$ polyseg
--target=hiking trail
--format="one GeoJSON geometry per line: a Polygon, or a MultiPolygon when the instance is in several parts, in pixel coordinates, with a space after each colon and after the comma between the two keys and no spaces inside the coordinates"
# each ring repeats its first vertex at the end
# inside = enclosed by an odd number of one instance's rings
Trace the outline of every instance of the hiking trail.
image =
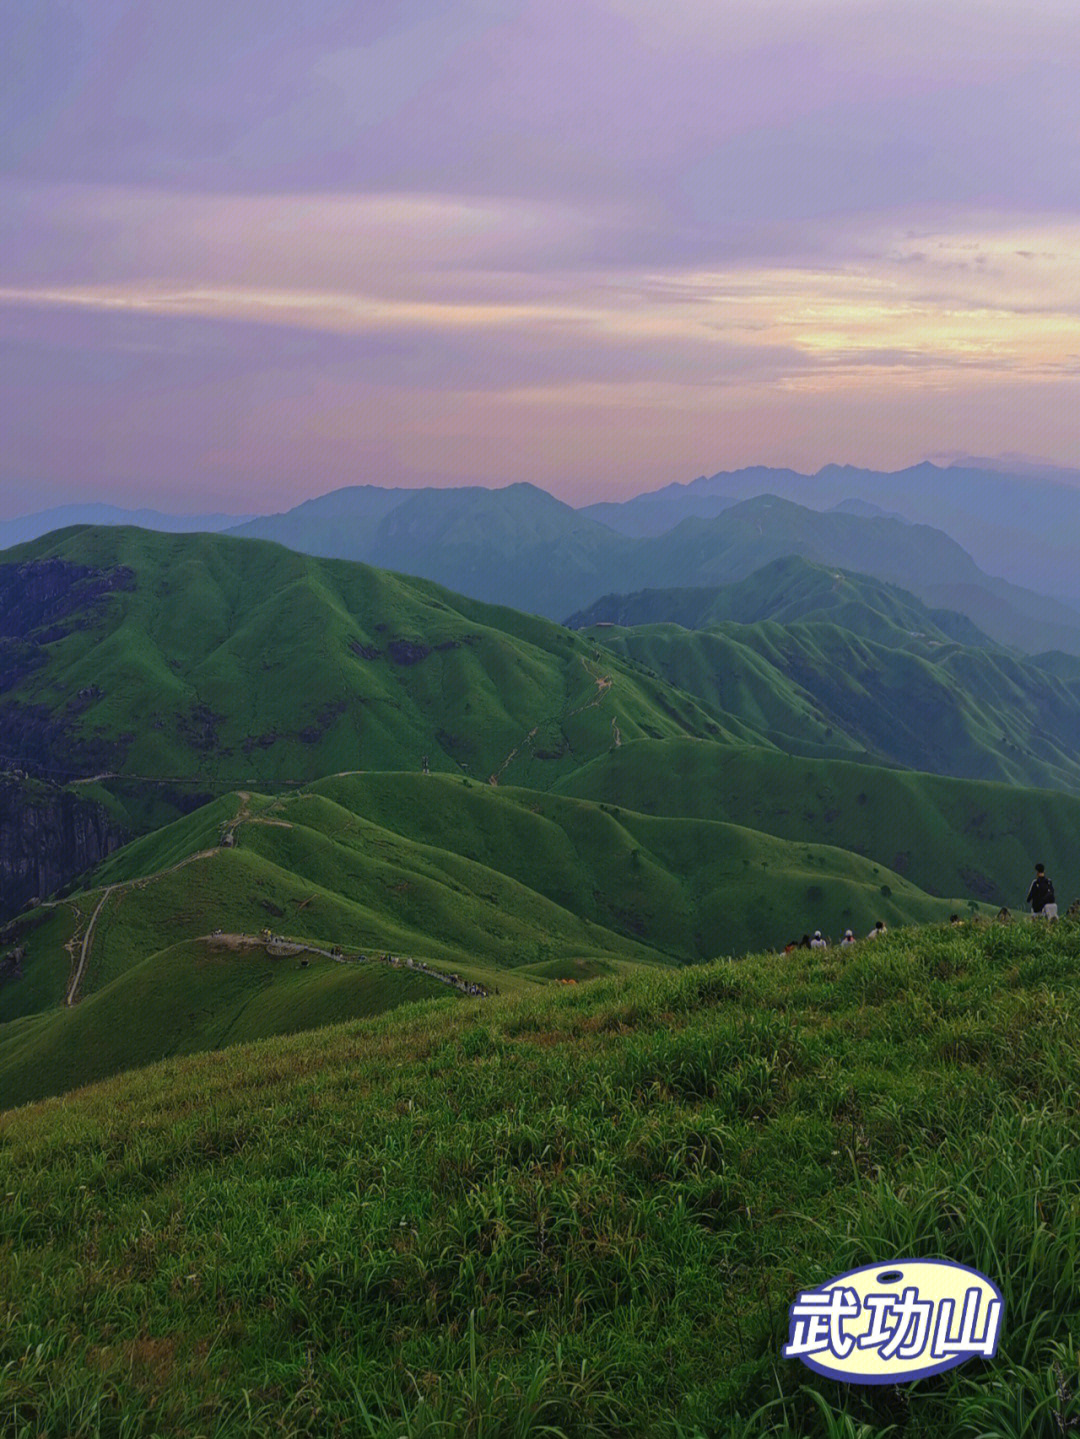
{"type": "MultiPolygon", "coordinates": [[[[587,673],[596,685],[597,689],[595,696],[583,704],[571,710],[563,710],[558,717],[556,723],[561,723],[591,708],[599,707],[613,683],[612,676],[595,673],[586,657],[581,655],[581,662],[587,673]]],[[[489,778],[488,783],[494,786],[498,784],[502,775],[524,745],[528,745],[536,735],[542,720],[530,729],[524,740],[512,749],[499,767],[489,778]]],[[[614,717],[612,723],[615,745],[621,745],[621,735],[614,717]]]]}
{"type": "MultiPolygon", "coordinates": [[[[211,858],[220,852],[220,846],[214,846],[191,854],[155,873],[107,886],[89,920],[81,942],[78,961],[66,995],[66,1007],[73,1007],[78,1001],[79,991],[90,955],[96,923],[110,895],[140,889],[195,862],[211,858]]],[[[240,807],[226,832],[232,833],[242,820],[252,818],[246,807],[251,794],[241,794],[240,807]]],[[[78,924],[83,915],[74,902],[71,906],[76,916],[76,932],[67,945],[74,961],[75,946],[79,944],[78,924]]]]}

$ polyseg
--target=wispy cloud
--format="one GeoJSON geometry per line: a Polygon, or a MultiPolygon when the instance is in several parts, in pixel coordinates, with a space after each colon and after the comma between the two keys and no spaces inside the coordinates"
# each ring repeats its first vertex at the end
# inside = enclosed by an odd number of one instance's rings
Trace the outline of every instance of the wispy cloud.
{"type": "Polygon", "coordinates": [[[1080,464],[1080,410],[1074,395],[1080,349],[1080,29],[1070,0],[663,0],[383,0],[304,11],[284,0],[195,1],[166,11],[115,0],[48,0],[0,18],[0,320],[0,398],[9,468],[75,483],[119,475],[148,486],[199,473],[250,509],[255,478],[303,474],[307,491],[374,469],[385,477],[532,478],[558,486],[632,487],[745,460],[902,462],[932,450],[1031,449],[1080,464]]]}
{"type": "MultiPolygon", "coordinates": [[[[674,371],[689,386],[739,379],[764,384],[795,376],[801,386],[831,389],[835,370],[983,371],[1020,382],[1074,370],[1080,350],[1080,222],[1041,218],[1017,227],[992,216],[974,215],[967,226],[941,230],[900,220],[849,232],[825,265],[809,257],[783,265],[745,261],[716,268],[528,268],[538,226],[567,247],[566,259],[601,230],[595,215],[490,201],[465,204],[427,196],[315,200],[308,196],[244,199],[198,196],[186,201],[135,196],[128,238],[130,278],[0,285],[0,306],[296,327],[330,335],[495,337],[518,354],[535,349],[549,358],[540,382],[550,382],[551,357],[565,350],[568,377],[581,374],[583,346],[601,379],[605,354],[634,347],[654,356],[658,378],[674,371]],[[217,278],[194,282],[192,271],[217,278]]],[[[126,208],[90,196],[72,232],[85,239],[88,214],[99,216],[103,230],[126,208]]],[[[91,244],[88,269],[117,269],[117,256],[102,266],[91,244]]]]}

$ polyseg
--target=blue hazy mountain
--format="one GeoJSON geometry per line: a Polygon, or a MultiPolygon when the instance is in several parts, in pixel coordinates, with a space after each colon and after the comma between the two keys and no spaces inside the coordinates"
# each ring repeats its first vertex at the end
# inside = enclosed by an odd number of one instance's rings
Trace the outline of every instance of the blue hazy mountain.
{"type": "MultiPolygon", "coordinates": [[[[866,503],[912,522],[941,529],[962,545],[983,570],[1015,583],[1066,598],[1080,599],[1080,570],[1075,559],[1080,547],[1080,472],[1027,466],[1019,473],[992,466],[995,462],[975,460],[942,467],[928,461],[893,473],[832,464],[813,474],[761,466],[722,472],[663,489],[663,516],[670,525],[702,513],[702,507],[720,495],[730,502],[770,493],[816,510],[866,503]]],[[[649,495],[625,502],[630,515],[660,512],[648,508],[649,495]]],[[[619,529],[620,521],[609,513],[604,521],[619,529]]]]}
{"type": "MultiPolygon", "coordinates": [[[[1080,611],[986,573],[953,537],[933,526],[872,511],[876,503],[843,497],[829,513],[771,493],[733,502],[722,477],[666,491],[696,489],[718,513],[689,516],[658,534],[641,536],[619,531],[595,518],[595,507],[578,511],[530,483],[488,488],[392,490],[366,486],[337,491],[284,513],[250,522],[233,531],[239,536],[270,539],[314,555],[354,560],[431,579],[468,596],[561,620],[606,594],[644,589],[728,584],[786,556],[799,556],[816,564],[838,564],[908,590],[930,608],[958,611],[995,641],[1033,653],[1053,649],[1080,654],[1080,611]]],[[[742,472],[747,487],[780,474],[790,489],[799,477],[793,472],[742,472]]]]}

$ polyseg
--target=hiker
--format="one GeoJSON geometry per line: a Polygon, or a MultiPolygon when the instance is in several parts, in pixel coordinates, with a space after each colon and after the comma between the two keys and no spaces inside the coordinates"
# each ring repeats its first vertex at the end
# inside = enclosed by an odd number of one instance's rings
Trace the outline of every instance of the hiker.
{"type": "Polygon", "coordinates": [[[845,932],[841,942],[841,947],[852,946],[856,941],[852,930],[849,927],[845,932]]]}
{"type": "Polygon", "coordinates": [[[1035,867],[1036,873],[1026,897],[1026,901],[1030,906],[1032,915],[1057,920],[1058,913],[1053,884],[1046,874],[1044,864],[1038,863],[1035,867]]]}
{"type": "Polygon", "coordinates": [[[875,924],[874,928],[869,932],[867,938],[874,939],[883,935],[887,932],[885,924],[882,920],[878,920],[875,924]]]}
{"type": "Polygon", "coordinates": [[[950,924],[955,926],[963,923],[959,915],[955,913],[950,916],[950,924]]]}
{"type": "Polygon", "coordinates": [[[810,944],[811,949],[826,949],[828,946],[827,941],[823,938],[820,930],[816,930],[810,944]]]}
{"type": "Polygon", "coordinates": [[[807,949],[811,948],[811,940],[808,933],[804,933],[798,945],[798,948],[803,949],[807,949]]]}
{"type": "Polygon", "coordinates": [[[795,951],[798,946],[797,941],[790,941],[784,946],[783,953],[786,955],[795,951]]]}

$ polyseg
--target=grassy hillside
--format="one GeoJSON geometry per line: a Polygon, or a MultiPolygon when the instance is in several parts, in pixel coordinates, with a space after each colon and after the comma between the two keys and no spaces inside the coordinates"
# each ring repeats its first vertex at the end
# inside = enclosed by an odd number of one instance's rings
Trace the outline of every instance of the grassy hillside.
{"type": "Polygon", "coordinates": [[[724,749],[696,743],[642,743],[624,747],[566,780],[566,791],[613,805],[633,803],[648,814],[726,819],[734,815],[757,830],[793,841],[837,844],[894,869],[928,892],[965,895],[997,905],[1021,906],[1037,860],[1046,863],[1064,905],[1080,894],[1080,800],[1067,795],[833,761],[808,759],[749,749],[724,749]]]}
{"type": "Polygon", "coordinates": [[[629,629],[606,627],[584,631],[620,657],[630,659],[732,720],[737,718],[783,749],[832,757],[855,757],[934,773],[1080,791],[1080,699],[1068,683],[1034,661],[995,647],[969,647],[919,634],[910,638],[879,612],[880,638],[874,639],[827,621],[718,623],[699,631],[672,624],[645,624],[629,629]]]}
{"type": "Polygon", "coordinates": [[[279,1034],[296,1033],[338,1021],[372,1015],[414,1000],[450,1001],[461,996],[457,990],[419,972],[375,963],[347,966],[316,958],[303,968],[296,957],[275,956],[262,947],[239,948],[234,940],[190,940],[153,953],[70,1009],[63,1006],[0,1024],[0,1101],[13,1106],[167,1058],[279,1034]]]}
{"type": "Polygon", "coordinates": [[[815,564],[796,555],[772,561],[741,580],[721,586],[642,591],[607,595],[566,621],[571,628],[582,629],[599,622],[635,626],[669,623],[696,630],[727,621],[747,625],[769,620],[782,624],[826,621],[863,638],[924,653],[947,641],[983,648],[991,643],[965,616],[951,611],[932,610],[908,592],[846,567],[815,564]]]}
{"type": "Polygon", "coordinates": [[[728,823],[655,817],[573,799],[434,776],[379,775],[334,778],[282,799],[248,794],[226,798],[118,852],[96,873],[94,887],[22,920],[10,942],[25,948],[20,976],[0,982],[0,1093],[9,1103],[39,1097],[168,1054],[217,1046],[241,1033],[254,1036],[307,1027],[410,998],[398,983],[372,985],[372,956],[420,956],[437,969],[507,991],[629,964],[677,964],[773,945],[819,926],[837,938],[848,925],[864,933],[879,916],[892,924],[945,918],[961,901],[930,896],[882,865],[825,845],[793,844],[728,823]],[[273,957],[259,938],[265,930],[322,952],[273,957]],[[217,843],[226,829],[236,838],[234,848],[217,843]],[[345,966],[329,956],[340,948],[345,966]]]}
{"type": "Polygon", "coordinates": [[[590,644],[545,621],[463,600],[433,585],[342,562],[318,561],[269,544],[206,535],[178,536],[115,528],[66,531],[9,552],[0,568],[0,597],[10,596],[0,628],[0,752],[32,769],[90,774],[101,771],[190,782],[284,782],[346,769],[419,769],[426,754],[432,767],[548,787],[558,775],[611,745],[615,725],[622,736],[725,733],[697,703],[607,657],[597,666],[590,644]]]}
{"type": "Polygon", "coordinates": [[[405,1008],[393,1016],[168,1062],[73,1097],[0,1117],[0,1426],[12,1434],[237,1435],[644,1435],[686,1439],[876,1435],[896,1439],[1048,1439],[1080,1416],[1075,1300],[1080,1233],[1074,1198],[1080,1178],[1074,1103],[1080,1047],[1080,933],[1065,924],[905,931],[847,954],[754,958],[675,973],[660,971],[517,999],[405,1008]],[[984,1271],[1004,1291],[1005,1317],[998,1356],[901,1389],[836,1385],[779,1356],[796,1292],[860,1264],[917,1256],[948,1258],[984,1271]]]}

